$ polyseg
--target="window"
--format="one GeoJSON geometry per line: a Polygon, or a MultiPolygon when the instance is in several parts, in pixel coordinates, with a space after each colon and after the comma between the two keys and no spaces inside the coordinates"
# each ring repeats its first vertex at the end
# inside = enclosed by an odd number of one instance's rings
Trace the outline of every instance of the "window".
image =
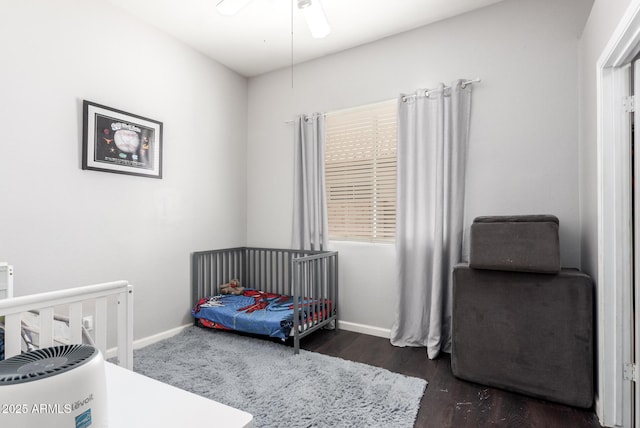
{"type": "Polygon", "coordinates": [[[395,238],[396,204],[396,180],[397,100],[384,102],[328,114],[326,124],[325,172],[329,233],[329,239],[334,240],[365,241],[370,242],[393,242],[395,238]]]}

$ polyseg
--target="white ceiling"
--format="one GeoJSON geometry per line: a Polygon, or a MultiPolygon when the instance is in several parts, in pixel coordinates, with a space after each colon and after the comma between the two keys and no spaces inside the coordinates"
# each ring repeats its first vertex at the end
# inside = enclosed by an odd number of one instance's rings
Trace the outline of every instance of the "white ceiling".
{"type": "MultiPolygon", "coordinates": [[[[291,65],[292,59],[292,4],[295,0],[255,0],[233,17],[219,15],[216,10],[217,0],[108,0],[139,18],[180,40],[242,75],[249,77],[291,65]]],[[[489,5],[504,0],[321,0],[331,27],[331,33],[325,39],[315,39],[311,37],[303,17],[297,7],[293,7],[293,62],[298,63],[350,48],[489,5]]]]}

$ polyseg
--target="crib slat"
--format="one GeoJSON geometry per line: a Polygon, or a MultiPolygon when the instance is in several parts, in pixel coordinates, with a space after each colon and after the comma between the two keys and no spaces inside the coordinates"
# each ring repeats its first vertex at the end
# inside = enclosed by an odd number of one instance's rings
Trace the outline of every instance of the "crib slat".
{"type": "Polygon", "coordinates": [[[319,299],[322,297],[319,293],[320,278],[320,274],[319,270],[320,260],[318,259],[312,261],[314,274],[312,279],[313,283],[313,304],[312,308],[313,312],[311,315],[310,320],[311,325],[315,324],[315,320],[314,315],[320,317],[319,310],[319,299]]]}
{"type": "Polygon", "coordinates": [[[260,250],[257,253],[257,261],[256,266],[257,270],[256,275],[256,288],[261,289],[259,290],[264,290],[263,276],[264,270],[263,268],[264,264],[264,251],[260,250]]]}
{"type": "Polygon", "coordinates": [[[255,260],[255,252],[253,249],[249,249],[247,262],[248,282],[249,286],[253,288],[256,288],[255,281],[255,267],[256,263],[255,260]]]}
{"type": "Polygon", "coordinates": [[[265,281],[265,287],[269,292],[273,292],[276,291],[272,288],[271,271],[272,271],[271,266],[272,261],[271,260],[272,252],[269,250],[265,252],[265,275],[264,273],[265,281]]]}
{"type": "Polygon", "coordinates": [[[94,332],[94,340],[96,345],[101,352],[106,356],[107,344],[107,297],[96,299],[95,303],[94,332]]]}
{"type": "Polygon", "coordinates": [[[54,311],[53,307],[49,307],[40,309],[39,314],[40,331],[39,336],[39,347],[41,348],[50,347],[54,345],[53,339],[54,333],[54,311]]]}
{"type": "Polygon", "coordinates": [[[118,323],[117,327],[118,335],[118,363],[123,367],[132,370],[133,368],[133,305],[133,290],[130,286],[127,291],[123,292],[118,295],[118,323]]]}
{"type": "MultiPolygon", "coordinates": [[[[318,317],[318,323],[320,320],[320,316],[319,312],[320,308],[319,303],[319,299],[321,298],[319,286],[320,286],[320,259],[312,260],[314,274],[312,279],[313,283],[313,289],[314,297],[312,309],[313,311],[312,315],[318,317]]],[[[316,323],[313,316],[310,321],[312,325],[316,323]]]]}
{"type": "Polygon", "coordinates": [[[300,322],[299,317],[299,302],[302,276],[301,273],[301,268],[300,264],[296,264],[294,269],[291,264],[289,269],[292,269],[293,279],[292,278],[293,283],[297,285],[293,287],[293,317],[294,339],[294,351],[297,355],[299,352],[300,341],[299,334],[299,326],[300,322]]]}
{"type": "Polygon", "coordinates": [[[220,283],[225,283],[227,282],[228,274],[228,269],[227,262],[228,254],[226,253],[222,253],[220,257],[221,258],[222,270],[222,275],[220,283]]]}
{"type": "Polygon", "coordinates": [[[327,259],[321,260],[320,277],[320,295],[321,301],[319,304],[321,315],[318,322],[326,320],[327,315],[325,311],[326,307],[326,300],[327,296],[326,289],[326,279],[327,259]]]}
{"type": "Polygon", "coordinates": [[[309,263],[310,270],[309,277],[309,291],[310,299],[307,310],[308,320],[306,329],[313,327],[313,318],[314,302],[317,296],[315,288],[316,288],[316,260],[310,260],[309,263]]]}
{"type": "Polygon", "coordinates": [[[202,297],[209,295],[210,280],[207,274],[209,267],[210,256],[205,254],[199,256],[199,266],[198,275],[200,275],[201,282],[198,283],[200,288],[198,289],[198,293],[194,296],[196,300],[202,297]]]}
{"type": "MultiPolygon", "coordinates": [[[[309,290],[312,285],[310,279],[312,274],[311,271],[312,266],[310,261],[304,261],[305,273],[305,277],[303,281],[304,287],[304,291],[302,296],[303,304],[301,310],[310,309],[310,303],[308,298],[313,298],[313,293],[309,290]],[[305,309],[304,302],[307,298],[307,306],[305,309]]],[[[302,331],[306,330],[308,323],[308,319],[302,323],[303,328],[302,331]]]]}
{"type": "Polygon", "coordinates": [[[16,355],[20,354],[21,350],[21,314],[14,314],[10,315],[5,315],[5,358],[9,358],[16,355]]]}
{"type": "Polygon", "coordinates": [[[70,343],[74,344],[78,344],[82,343],[82,302],[76,302],[69,305],[69,317],[70,339],[70,343]]]}
{"type": "Polygon", "coordinates": [[[272,291],[269,289],[268,278],[268,264],[269,252],[267,251],[263,251],[262,254],[263,254],[262,269],[262,276],[261,280],[262,288],[268,291],[272,291]]]}
{"type": "Polygon", "coordinates": [[[217,294],[218,290],[218,286],[224,282],[222,277],[223,271],[222,260],[221,262],[222,257],[219,253],[215,253],[211,255],[211,261],[209,267],[209,272],[205,272],[205,276],[209,282],[209,286],[207,290],[207,294],[202,295],[200,297],[217,294]]]}
{"type": "Polygon", "coordinates": [[[293,281],[291,273],[292,273],[292,265],[290,259],[290,254],[290,252],[283,253],[283,259],[282,263],[283,273],[283,281],[285,293],[282,294],[288,294],[293,295],[293,281]]]}
{"type": "Polygon", "coordinates": [[[239,274],[238,263],[238,257],[237,252],[233,251],[232,253],[231,251],[232,267],[232,277],[239,280],[241,285],[243,285],[243,283],[241,279],[241,275],[239,274]]]}
{"type": "Polygon", "coordinates": [[[278,288],[278,294],[290,294],[292,293],[284,293],[285,287],[283,275],[283,259],[284,255],[283,251],[279,250],[277,255],[275,268],[276,272],[276,281],[278,288]]]}

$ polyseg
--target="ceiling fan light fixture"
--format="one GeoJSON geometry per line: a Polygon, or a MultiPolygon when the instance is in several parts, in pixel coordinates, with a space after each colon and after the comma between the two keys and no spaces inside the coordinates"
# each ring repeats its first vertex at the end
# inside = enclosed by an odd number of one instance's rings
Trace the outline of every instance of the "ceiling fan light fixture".
{"type": "Polygon", "coordinates": [[[236,14],[253,0],[219,0],[216,7],[217,11],[222,15],[229,16],[237,15],[236,14]]]}
{"type": "Polygon", "coordinates": [[[302,10],[304,16],[311,33],[313,37],[318,39],[326,37],[331,31],[328,21],[320,0],[298,0],[298,8],[302,10]]]}

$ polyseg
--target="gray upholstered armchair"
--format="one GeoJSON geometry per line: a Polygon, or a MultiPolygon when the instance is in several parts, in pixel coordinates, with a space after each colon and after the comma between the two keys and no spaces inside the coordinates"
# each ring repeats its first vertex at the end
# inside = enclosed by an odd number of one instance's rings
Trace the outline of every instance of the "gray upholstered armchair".
{"type": "Polygon", "coordinates": [[[456,265],[453,274],[453,316],[452,371],[456,377],[545,399],[579,407],[591,407],[593,399],[593,290],[591,278],[575,269],[560,269],[558,219],[553,216],[478,217],[472,225],[469,264],[456,265]]]}

